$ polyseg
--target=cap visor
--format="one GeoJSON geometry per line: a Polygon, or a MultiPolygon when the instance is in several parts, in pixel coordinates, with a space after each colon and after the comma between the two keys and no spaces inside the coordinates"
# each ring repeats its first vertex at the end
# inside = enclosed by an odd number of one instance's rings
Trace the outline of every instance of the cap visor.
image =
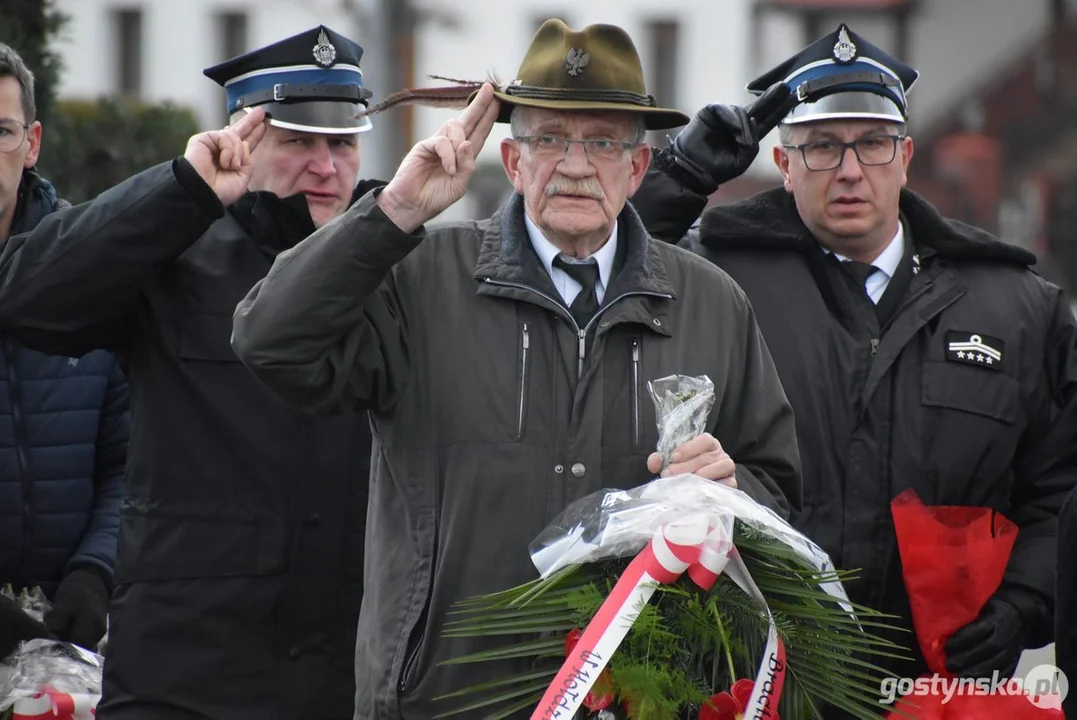
{"type": "Polygon", "coordinates": [[[372,126],[370,119],[364,114],[365,108],[360,104],[335,101],[280,103],[268,103],[257,106],[264,109],[270,119],[270,124],[283,129],[322,134],[354,134],[369,131],[372,126]]]}
{"type": "Polygon", "coordinates": [[[881,95],[871,92],[837,92],[823,97],[816,101],[798,104],[783,120],[783,124],[794,124],[812,121],[836,119],[874,119],[902,124],[907,121],[894,101],[881,95]]]}

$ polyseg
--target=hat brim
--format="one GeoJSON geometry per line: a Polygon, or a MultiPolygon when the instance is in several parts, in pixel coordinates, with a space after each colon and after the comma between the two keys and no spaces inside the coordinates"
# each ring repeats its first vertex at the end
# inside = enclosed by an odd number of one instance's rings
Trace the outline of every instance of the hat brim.
{"type": "MultiPolygon", "coordinates": [[[[501,103],[497,122],[509,124],[513,106],[529,107],[561,111],[611,111],[637,113],[644,117],[645,127],[649,130],[658,130],[676,128],[686,125],[691,121],[688,116],[676,110],[650,107],[625,103],[602,102],[571,100],[557,100],[530,98],[509,95],[495,90],[494,95],[501,103]]],[[[474,98],[477,92],[469,98],[469,104],[474,98]]]]}
{"type": "Polygon", "coordinates": [[[888,97],[871,91],[853,92],[836,91],[813,102],[804,102],[797,105],[781,122],[786,125],[828,120],[871,119],[901,124],[907,121],[896,103],[888,97]]]}
{"type": "MultiPolygon", "coordinates": [[[[368,131],[373,127],[370,119],[364,114],[365,108],[361,104],[336,101],[315,101],[313,102],[279,103],[267,103],[256,106],[263,108],[269,117],[270,125],[284,129],[319,134],[355,134],[368,131]]],[[[254,108],[245,108],[248,113],[254,108]]]]}

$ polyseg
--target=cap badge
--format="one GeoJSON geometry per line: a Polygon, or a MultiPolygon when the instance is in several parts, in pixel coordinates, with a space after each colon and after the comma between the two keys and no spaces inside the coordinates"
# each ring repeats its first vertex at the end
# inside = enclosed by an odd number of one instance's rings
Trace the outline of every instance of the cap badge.
{"type": "Polygon", "coordinates": [[[848,63],[853,61],[857,55],[857,48],[850,38],[848,34],[846,26],[842,25],[839,31],[838,39],[833,48],[833,54],[836,60],[840,63],[848,63]]]}
{"type": "Polygon", "coordinates": [[[568,74],[574,77],[580,75],[585,67],[589,64],[590,55],[581,49],[574,48],[570,49],[566,57],[566,67],[568,74]]]}
{"type": "Polygon", "coordinates": [[[319,35],[317,43],[313,49],[313,56],[318,65],[328,67],[333,63],[336,58],[336,49],[330,42],[323,28],[319,35]]]}

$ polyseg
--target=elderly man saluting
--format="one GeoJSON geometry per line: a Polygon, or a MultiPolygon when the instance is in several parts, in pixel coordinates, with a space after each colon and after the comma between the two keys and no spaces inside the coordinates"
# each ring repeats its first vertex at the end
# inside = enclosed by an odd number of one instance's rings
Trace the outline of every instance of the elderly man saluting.
{"type": "Polygon", "coordinates": [[[365,598],[358,630],[356,718],[431,718],[441,708],[435,697],[512,671],[505,665],[460,670],[441,662],[479,648],[473,639],[444,639],[441,628],[452,603],[478,593],[498,590],[533,578],[527,545],[568,503],[604,487],[632,487],[663,474],[691,472],[736,486],[784,515],[799,503],[799,465],[792,414],[744,294],[723,272],[687,251],[651,240],[626,200],[637,189],[651,160],[643,132],[683,125],[687,117],[658,106],[645,90],[639,58],[630,38],[618,27],[594,24],[576,33],[556,19],[540,27],[516,77],[503,93],[485,84],[465,112],[411,150],[391,181],[276,260],[270,272],[235,310],[233,348],[263,382],[302,410],[327,413],[371,411],[375,430],[365,598]],[[706,433],[682,445],[665,470],[654,453],[658,431],[645,383],[672,374],[709,375],[718,394],[706,433]],[[463,196],[475,168],[475,159],[495,121],[511,123],[513,137],[502,142],[501,160],[517,192],[491,219],[428,228],[423,225],[463,196]]]}

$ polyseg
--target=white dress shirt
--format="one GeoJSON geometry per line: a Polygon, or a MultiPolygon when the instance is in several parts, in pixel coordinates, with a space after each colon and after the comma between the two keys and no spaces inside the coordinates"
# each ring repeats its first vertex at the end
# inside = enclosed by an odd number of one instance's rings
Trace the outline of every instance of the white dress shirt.
{"type": "MultiPolygon", "coordinates": [[[[865,290],[873,302],[877,304],[883,295],[889,282],[895,273],[904,255],[905,247],[903,227],[900,221],[897,232],[889,244],[877,258],[872,263],[878,270],[867,279],[865,286],[865,290]]],[[[832,253],[839,261],[846,261],[848,258],[832,253]]]]}
{"type": "MultiPolygon", "coordinates": [[[[531,242],[534,248],[567,306],[570,306],[581,289],[581,285],[562,270],[553,265],[553,260],[562,253],[558,248],[548,241],[539,229],[525,213],[525,225],[531,242]]],[[[596,295],[599,305],[603,302],[605,291],[611,279],[617,248],[617,225],[615,221],[610,238],[592,257],[597,261],[599,272],[599,278],[595,288],[596,295]]]]}

